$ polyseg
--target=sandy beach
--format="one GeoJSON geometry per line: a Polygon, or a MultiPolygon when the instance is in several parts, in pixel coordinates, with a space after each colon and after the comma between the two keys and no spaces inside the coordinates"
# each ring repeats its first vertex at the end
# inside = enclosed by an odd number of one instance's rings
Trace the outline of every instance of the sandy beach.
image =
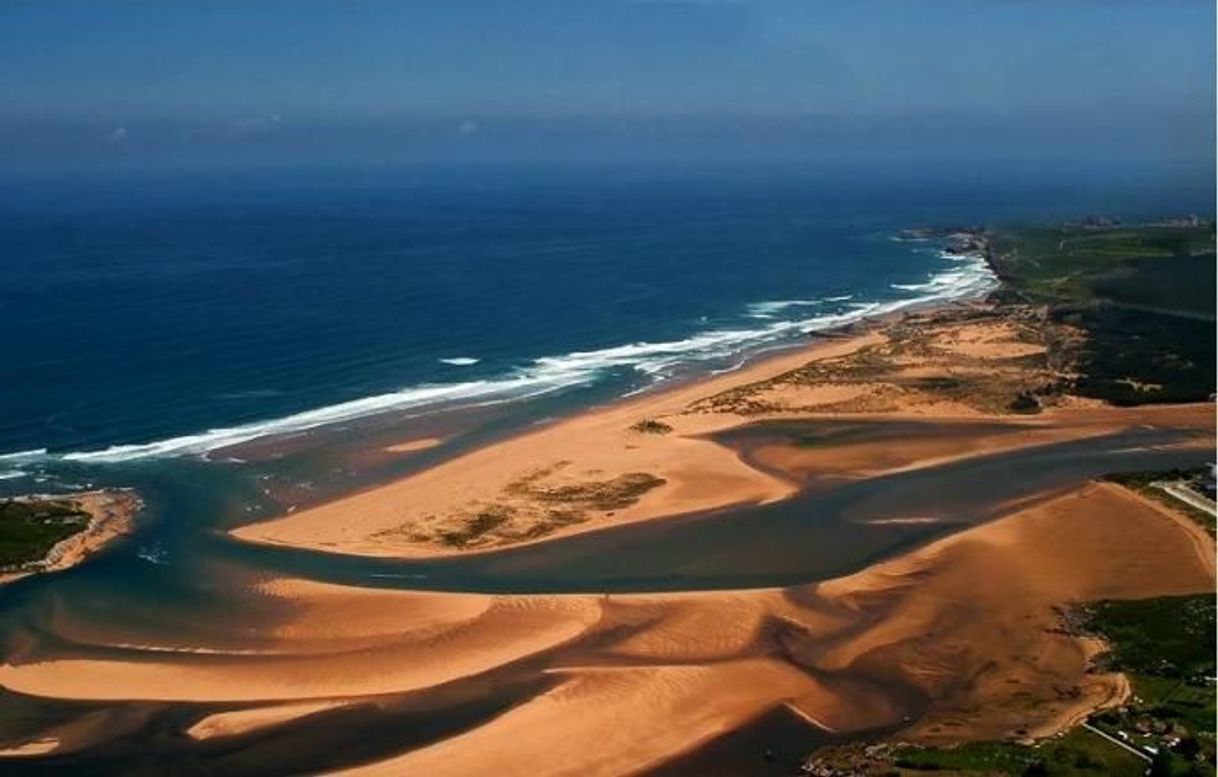
{"type": "Polygon", "coordinates": [[[1173,424],[1196,429],[1198,444],[1209,444],[1214,426],[1212,405],[1147,408],[1112,408],[1067,396],[1038,415],[1013,414],[1003,406],[1028,388],[1057,379],[1048,369],[1028,365],[1028,357],[1046,351],[1038,329],[980,302],[891,317],[840,337],[816,340],[802,348],[766,358],[746,368],[595,409],[469,453],[400,480],[231,532],[237,539],[355,555],[416,558],[461,554],[549,540],[578,533],[728,506],[781,500],[797,492],[798,471],[814,470],[822,477],[859,477],[1097,435],[1145,424],[1173,424]],[[709,436],[761,420],[840,418],[912,419],[961,424],[998,420],[1017,430],[942,439],[906,439],[899,445],[829,446],[821,450],[789,448],[760,456],[753,467],[709,436]]]}
{"type": "MultiPolygon", "coordinates": [[[[232,533],[239,539],[369,555],[420,556],[455,551],[438,540],[413,538],[433,525],[435,533],[461,525],[485,505],[532,501],[511,492],[512,486],[541,472],[548,487],[592,481],[602,483],[629,472],[644,472],[666,481],[634,504],[611,510],[592,510],[578,525],[555,528],[545,536],[560,536],[584,530],[731,504],[779,499],[793,492],[793,485],[745,467],[733,453],[699,436],[741,423],[736,415],[683,413],[687,406],[705,396],[786,372],[814,359],[848,354],[878,339],[871,334],[814,345],[765,360],[744,370],[595,410],[473,452],[414,476],[268,522],[242,527],[232,533]],[[657,419],[673,427],[672,433],[654,434],[630,428],[643,419],[657,419]]],[[[530,517],[519,533],[545,521],[530,517]]]]}
{"type": "MultiPolygon", "coordinates": [[[[884,731],[918,743],[1047,737],[1130,695],[1127,679],[1092,666],[1102,642],[1071,630],[1062,613],[1084,602],[1212,591],[1214,541],[1186,517],[1114,484],[1083,478],[987,506],[986,521],[957,522],[945,494],[928,497],[949,507],[930,513],[894,506],[844,519],[868,532],[946,527],[855,571],[789,586],[653,593],[458,593],[384,589],[263,573],[212,559],[206,570],[225,623],[186,644],[169,630],[137,627],[121,636],[62,624],[71,642],[15,655],[0,667],[0,687],[27,697],[143,706],[73,720],[6,743],[8,757],[63,754],[96,745],[168,704],[183,741],[254,743],[291,735],[299,747],[363,727],[358,721],[399,721],[392,744],[329,765],[367,774],[623,774],[662,766],[778,713],[807,731],[845,735],[884,731]],[[424,722],[437,731],[404,742],[399,736],[424,722]]],[[[1004,410],[1015,396],[1051,376],[1037,364],[1029,330],[980,304],[901,316],[759,361],[744,369],[602,407],[475,450],[396,481],[234,531],[241,541],[383,558],[474,559],[619,527],[631,532],[694,512],[734,505],[778,504],[859,484],[941,472],[970,463],[1055,455],[1098,439],[1126,440],[1140,453],[1212,450],[1215,418],[1211,404],[1116,408],[1065,396],[1032,415],[1004,410]]],[[[407,440],[397,450],[417,450],[433,441],[407,440]]]]}
{"type": "Polygon", "coordinates": [[[542,684],[501,713],[458,734],[359,769],[367,773],[466,774],[505,769],[512,774],[619,774],[663,763],[780,706],[815,726],[842,733],[913,723],[900,736],[917,741],[1049,735],[1094,709],[1121,702],[1129,691],[1121,675],[1089,671],[1095,640],[1062,629],[1060,606],[1102,598],[1131,598],[1212,590],[1213,570],[1196,531],[1117,485],[1093,484],[980,527],[969,529],[842,578],[788,589],[604,596],[493,596],[382,591],[288,579],[267,580],[256,587],[256,596],[278,602],[288,614],[247,651],[184,652],[151,645],[124,648],[124,658],[105,645],[78,646],[73,657],[12,663],[0,668],[0,684],[27,695],[90,700],[148,699],[209,706],[188,728],[192,738],[234,737],[315,720],[353,708],[447,698],[467,683],[503,685],[533,677],[542,684]]]}

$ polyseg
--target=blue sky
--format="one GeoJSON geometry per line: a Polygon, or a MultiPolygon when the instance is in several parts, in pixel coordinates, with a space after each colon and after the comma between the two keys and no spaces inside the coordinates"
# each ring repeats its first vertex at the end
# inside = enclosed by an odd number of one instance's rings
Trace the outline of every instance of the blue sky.
{"type": "Polygon", "coordinates": [[[11,168],[472,159],[625,158],[754,159],[888,157],[1050,159],[1117,154],[1202,163],[1212,159],[1214,100],[1213,2],[986,0],[787,2],[705,0],[424,2],[221,0],[9,0],[0,6],[0,166],[11,168]]]}

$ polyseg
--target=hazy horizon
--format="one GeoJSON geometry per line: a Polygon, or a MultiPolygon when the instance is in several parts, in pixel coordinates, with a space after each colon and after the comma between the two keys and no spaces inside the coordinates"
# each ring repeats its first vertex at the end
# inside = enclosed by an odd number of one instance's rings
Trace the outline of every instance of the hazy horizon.
{"type": "Polygon", "coordinates": [[[1214,165],[1214,7],[1209,3],[865,2],[836,6],[741,1],[538,3],[508,8],[495,3],[342,3],[317,0],[295,3],[71,2],[53,1],[0,7],[0,33],[9,66],[0,73],[0,171],[408,164],[418,162],[740,164],[956,163],[971,166],[1111,163],[1115,159],[1171,174],[1214,165]]]}

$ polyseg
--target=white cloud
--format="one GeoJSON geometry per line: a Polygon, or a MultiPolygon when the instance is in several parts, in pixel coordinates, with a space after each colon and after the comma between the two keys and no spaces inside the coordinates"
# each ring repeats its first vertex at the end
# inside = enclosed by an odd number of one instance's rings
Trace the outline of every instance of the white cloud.
{"type": "Polygon", "coordinates": [[[126,127],[119,126],[113,129],[106,136],[107,142],[116,144],[124,142],[128,136],[128,131],[126,127]]]}
{"type": "Polygon", "coordinates": [[[471,136],[475,134],[479,131],[480,127],[477,122],[470,120],[464,120],[458,125],[457,130],[460,135],[465,136],[471,136]]]}

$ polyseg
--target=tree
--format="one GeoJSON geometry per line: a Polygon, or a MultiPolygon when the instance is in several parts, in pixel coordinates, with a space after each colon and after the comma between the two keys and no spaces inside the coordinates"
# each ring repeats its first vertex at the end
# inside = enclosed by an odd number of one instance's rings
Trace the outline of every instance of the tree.
{"type": "Polygon", "coordinates": [[[1161,750],[1152,760],[1148,774],[1152,777],[1171,777],[1173,772],[1171,765],[1171,755],[1165,750],[1161,750]]]}
{"type": "Polygon", "coordinates": [[[1042,761],[1036,760],[1027,765],[1022,772],[1022,777],[1048,777],[1049,773],[1047,766],[1042,761]]]}

